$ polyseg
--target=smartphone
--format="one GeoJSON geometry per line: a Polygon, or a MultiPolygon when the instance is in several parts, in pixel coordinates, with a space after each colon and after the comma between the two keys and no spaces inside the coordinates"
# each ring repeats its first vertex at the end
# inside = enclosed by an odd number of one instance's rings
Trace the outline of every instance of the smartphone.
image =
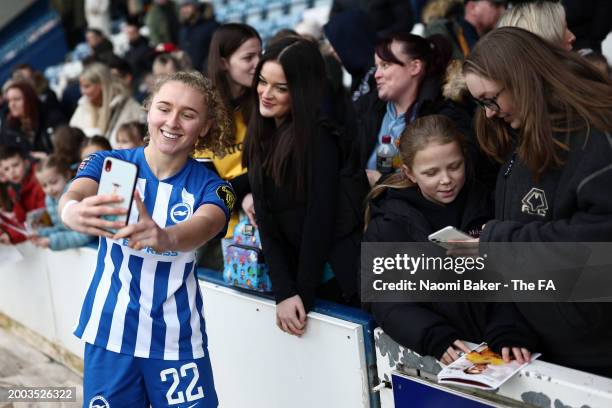
{"type": "Polygon", "coordinates": [[[472,240],[473,238],[467,234],[459,230],[452,226],[448,226],[433,233],[428,236],[429,241],[430,241],[448,249],[452,247],[453,243],[452,241],[461,241],[472,240]]]}
{"type": "MultiPolygon", "coordinates": [[[[97,195],[117,195],[123,198],[123,202],[112,204],[114,206],[127,208],[127,213],[123,215],[119,215],[103,216],[104,219],[114,221],[122,221],[123,225],[127,225],[132,205],[132,201],[138,174],[138,168],[135,164],[119,159],[111,157],[106,157],[103,163],[102,170],[97,195]]],[[[116,230],[109,229],[112,233],[116,230]]]]}

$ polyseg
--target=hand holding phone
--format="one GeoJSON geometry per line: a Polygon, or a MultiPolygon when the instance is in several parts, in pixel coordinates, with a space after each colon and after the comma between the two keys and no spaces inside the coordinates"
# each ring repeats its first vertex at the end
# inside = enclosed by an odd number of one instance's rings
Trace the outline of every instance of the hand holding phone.
{"type": "Polygon", "coordinates": [[[448,226],[433,233],[428,236],[429,241],[437,244],[447,249],[451,249],[457,246],[457,243],[462,242],[471,242],[475,239],[452,226],[448,226]]]}
{"type": "MultiPolygon", "coordinates": [[[[135,164],[119,159],[111,157],[107,157],[103,162],[102,171],[99,183],[97,195],[112,195],[121,197],[121,202],[117,202],[109,205],[127,209],[126,213],[119,215],[106,215],[101,218],[111,221],[120,221],[122,226],[127,225],[132,207],[132,201],[138,173],[138,168],[135,164]]],[[[115,232],[113,228],[108,231],[115,232]]]]}

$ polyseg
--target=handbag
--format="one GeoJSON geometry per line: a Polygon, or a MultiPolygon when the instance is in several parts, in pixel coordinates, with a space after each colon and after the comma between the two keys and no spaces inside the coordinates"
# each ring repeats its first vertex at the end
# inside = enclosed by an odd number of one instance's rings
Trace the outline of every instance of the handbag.
{"type": "Polygon", "coordinates": [[[233,286],[260,292],[272,292],[272,286],[269,274],[269,268],[265,263],[259,233],[256,227],[249,223],[249,220],[245,218],[238,223],[234,229],[233,238],[222,239],[222,245],[224,261],[223,279],[228,284],[233,286]]]}

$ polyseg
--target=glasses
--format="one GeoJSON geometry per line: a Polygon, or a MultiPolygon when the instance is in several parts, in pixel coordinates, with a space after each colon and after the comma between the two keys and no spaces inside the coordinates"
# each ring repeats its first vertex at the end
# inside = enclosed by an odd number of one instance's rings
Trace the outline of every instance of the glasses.
{"type": "Polygon", "coordinates": [[[473,97],[474,102],[483,109],[487,108],[492,111],[499,112],[501,109],[497,101],[498,98],[505,89],[503,86],[492,98],[483,98],[481,99],[473,97]]]}

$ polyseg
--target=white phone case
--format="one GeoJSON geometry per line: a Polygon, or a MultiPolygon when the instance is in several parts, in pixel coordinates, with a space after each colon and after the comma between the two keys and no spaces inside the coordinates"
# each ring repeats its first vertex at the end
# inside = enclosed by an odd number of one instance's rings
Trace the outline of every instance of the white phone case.
{"type": "Polygon", "coordinates": [[[112,205],[129,209],[125,215],[113,216],[104,216],[103,218],[110,220],[117,220],[122,221],[126,226],[132,206],[132,200],[138,173],[138,167],[134,164],[120,159],[108,157],[104,160],[97,194],[102,195],[115,194],[123,198],[122,202],[112,205]]]}
{"type": "Polygon", "coordinates": [[[428,236],[429,241],[440,245],[446,248],[450,248],[453,244],[448,241],[462,241],[474,239],[472,237],[461,231],[452,226],[448,226],[433,233],[428,236]]]}

